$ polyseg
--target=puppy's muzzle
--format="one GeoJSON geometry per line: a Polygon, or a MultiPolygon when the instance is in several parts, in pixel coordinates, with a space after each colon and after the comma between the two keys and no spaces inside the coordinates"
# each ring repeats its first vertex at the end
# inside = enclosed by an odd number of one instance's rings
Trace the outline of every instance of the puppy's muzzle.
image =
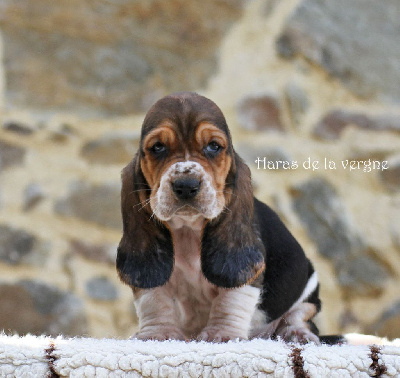
{"type": "Polygon", "coordinates": [[[201,184],[200,180],[193,178],[181,178],[177,179],[171,183],[172,187],[172,189],[177,198],[181,200],[187,200],[195,197],[198,193],[200,189],[201,184]]]}

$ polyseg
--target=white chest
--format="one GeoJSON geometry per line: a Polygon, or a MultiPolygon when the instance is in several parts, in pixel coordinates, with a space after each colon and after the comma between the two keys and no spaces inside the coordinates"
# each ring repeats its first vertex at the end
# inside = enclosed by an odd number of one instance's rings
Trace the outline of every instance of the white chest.
{"type": "Polygon", "coordinates": [[[200,245],[201,229],[183,226],[177,229],[173,229],[174,255],[174,269],[171,278],[164,287],[168,296],[173,299],[178,321],[181,328],[188,336],[197,334],[207,324],[213,300],[218,296],[219,289],[207,281],[201,271],[200,252],[200,245]]]}

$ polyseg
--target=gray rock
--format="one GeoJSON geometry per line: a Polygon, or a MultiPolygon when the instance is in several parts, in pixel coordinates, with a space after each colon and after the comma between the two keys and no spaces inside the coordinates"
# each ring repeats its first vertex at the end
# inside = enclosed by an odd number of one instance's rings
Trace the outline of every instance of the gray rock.
{"type": "Polygon", "coordinates": [[[342,261],[336,261],[336,271],[338,275],[338,280],[340,285],[353,292],[358,294],[379,295],[383,289],[385,289],[385,282],[388,277],[388,271],[383,265],[371,256],[367,255],[368,251],[365,249],[358,254],[346,256],[348,257],[342,261]]]}
{"type": "Polygon", "coordinates": [[[334,140],[338,139],[343,131],[350,126],[355,126],[361,129],[377,131],[390,131],[400,133],[400,117],[393,115],[383,115],[371,116],[361,113],[353,112],[341,109],[335,110],[328,113],[319,121],[314,130],[313,134],[321,139],[334,140]]]}
{"type": "Polygon", "coordinates": [[[50,131],[49,139],[50,139],[55,142],[60,143],[64,143],[71,139],[73,136],[77,134],[77,132],[74,127],[68,124],[61,124],[57,129],[53,130],[50,131]]]}
{"type": "Polygon", "coordinates": [[[111,265],[115,265],[117,248],[117,245],[107,244],[93,244],[82,241],[77,239],[73,239],[69,241],[69,248],[72,253],[82,257],[86,259],[102,263],[106,263],[111,265]]]}
{"type": "Polygon", "coordinates": [[[332,260],[338,259],[342,259],[349,255],[353,249],[361,249],[361,241],[354,232],[347,217],[344,207],[332,185],[323,179],[316,178],[308,181],[292,190],[294,209],[307,228],[309,235],[318,246],[318,250],[323,256],[332,260]]]}
{"type": "Polygon", "coordinates": [[[339,327],[342,329],[348,329],[350,325],[351,326],[357,326],[361,323],[357,316],[351,309],[347,308],[340,316],[339,321],[339,327]]]}
{"type": "Polygon", "coordinates": [[[118,293],[116,287],[105,277],[96,277],[89,280],[86,284],[86,289],[87,295],[93,299],[106,301],[110,301],[114,300],[118,298],[118,293]]]}
{"type": "Polygon", "coordinates": [[[238,120],[241,126],[245,129],[255,131],[264,131],[268,130],[284,132],[284,127],[281,120],[281,108],[278,99],[272,95],[264,94],[258,95],[249,95],[240,100],[236,109],[238,120]]]}
{"type": "Polygon", "coordinates": [[[0,170],[6,168],[13,166],[20,165],[24,162],[24,159],[26,152],[24,148],[10,144],[7,142],[0,140],[0,170]]]}
{"type": "Polygon", "coordinates": [[[130,161],[139,147],[140,133],[138,132],[126,132],[124,133],[117,133],[107,134],[95,140],[89,142],[84,145],[81,150],[81,155],[84,159],[93,164],[125,164],[130,161]]]}
{"type": "Polygon", "coordinates": [[[400,301],[397,301],[383,311],[379,319],[368,327],[368,333],[378,335],[382,337],[386,337],[389,339],[394,339],[399,337],[400,331],[400,301]]]}
{"type": "Polygon", "coordinates": [[[262,8],[261,7],[262,14],[263,16],[268,17],[273,13],[277,5],[278,3],[279,5],[279,0],[268,0],[264,2],[262,8]]]}
{"type": "Polygon", "coordinates": [[[398,206],[394,205],[392,209],[393,209],[393,212],[394,216],[389,221],[389,225],[391,238],[394,245],[397,250],[400,251],[400,218],[398,215],[400,211],[400,206],[398,206]]]}
{"type": "Polygon", "coordinates": [[[25,189],[24,193],[23,206],[23,210],[26,211],[32,210],[37,204],[46,197],[46,195],[44,190],[41,185],[40,185],[36,183],[30,183],[25,189]]]}
{"type": "Polygon", "coordinates": [[[353,92],[364,97],[377,96],[383,99],[396,102],[400,101],[400,87],[396,78],[400,77],[400,46],[398,42],[400,35],[400,3],[396,0],[387,0],[383,2],[371,0],[354,0],[350,2],[346,0],[329,1],[311,0],[303,0],[286,22],[283,32],[277,41],[277,50],[283,57],[292,58],[299,53],[307,59],[321,66],[328,72],[339,79],[353,92]]]}
{"type": "Polygon", "coordinates": [[[378,162],[388,161],[390,155],[393,155],[397,147],[392,147],[384,145],[378,145],[373,147],[369,146],[362,145],[360,146],[353,146],[349,152],[348,160],[364,161],[364,162],[369,160],[374,161],[380,161],[378,162]]]}
{"type": "Polygon", "coordinates": [[[332,185],[323,179],[314,178],[294,188],[291,193],[293,197],[293,208],[307,229],[308,235],[316,244],[320,254],[331,261],[335,267],[339,283],[344,288],[359,295],[376,294],[382,290],[389,274],[386,268],[379,261],[374,258],[374,253],[365,245],[348,216],[345,208],[332,185]]]}
{"type": "Polygon", "coordinates": [[[56,337],[60,334],[67,336],[78,336],[87,333],[87,322],[82,301],[72,293],[64,292],[60,290],[41,282],[30,280],[24,280],[13,284],[8,284],[4,283],[0,284],[0,307],[2,310],[0,313],[0,328],[10,332],[21,334],[25,334],[29,333],[37,335],[46,334],[56,337]]]}
{"type": "Polygon", "coordinates": [[[34,129],[31,127],[25,124],[19,122],[13,121],[6,121],[3,125],[3,129],[20,135],[30,135],[34,133],[34,129]]]}
{"type": "Polygon", "coordinates": [[[400,191],[400,157],[396,158],[390,159],[388,162],[388,168],[389,169],[380,171],[380,178],[382,182],[387,189],[391,191],[400,191]]]}
{"type": "Polygon", "coordinates": [[[22,229],[17,229],[4,224],[0,226],[0,260],[11,265],[20,264],[24,264],[40,266],[44,263],[48,255],[49,249],[49,244],[37,239],[38,238],[22,229]]]}
{"type": "Polygon", "coordinates": [[[88,183],[79,181],[71,184],[69,192],[65,198],[57,201],[54,208],[55,212],[60,215],[79,218],[86,221],[93,222],[106,227],[115,228],[121,231],[122,227],[122,221],[120,211],[120,184],[106,184],[92,185],[88,183]]]}
{"type": "Polygon", "coordinates": [[[288,104],[292,120],[295,125],[299,125],[302,115],[305,113],[309,106],[309,101],[307,96],[303,89],[294,83],[290,83],[285,87],[285,92],[286,100],[288,104]]]}
{"type": "Polygon", "coordinates": [[[400,231],[395,230],[391,230],[391,237],[393,241],[394,246],[400,251],[400,231]]]}
{"type": "Polygon", "coordinates": [[[124,114],[142,110],[142,100],[156,92],[169,93],[181,90],[194,90],[205,86],[209,78],[216,72],[219,47],[223,37],[232,25],[242,14],[245,0],[205,0],[201,2],[189,2],[182,0],[155,0],[150,3],[146,0],[130,2],[123,1],[95,3],[88,0],[54,2],[50,0],[37,0],[34,5],[28,0],[23,0],[16,3],[12,0],[3,0],[0,4],[0,25],[3,37],[6,84],[5,93],[7,102],[12,105],[79,111],[89,113],[124,114]]]}

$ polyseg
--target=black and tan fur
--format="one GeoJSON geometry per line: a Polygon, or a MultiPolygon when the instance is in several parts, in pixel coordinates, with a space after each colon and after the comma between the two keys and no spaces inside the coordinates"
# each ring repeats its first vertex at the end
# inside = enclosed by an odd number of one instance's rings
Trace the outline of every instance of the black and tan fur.
{"type": "Polygon", "coordinates": [[[169,338],[223,341],[236,338],[281,337],[287,340],[309,340],[318,342],[317,331],[311,320],[321,308],[318,294],[319,286],[316,273],[300,246],[279,218],[268,206],[254,198],[251,182],[250,170],[234,150],[226,121],[220,109],[210,100],[194,93],[183,92],[162,98],[150,109],[143,122],[140,147],[136,155],[123,171],[121,199],[123,223],[123,235],[118,249],[117,268],[121,279],[133,289],[139,320],[140,329],[136,336],[143,339],[164,339],[169,338]],[[192,181],[199,184],[191,191],[196,192],[193,198],[180,198],[174,186],[179,180],[188,186],[192,181]],[[215,212],[207,202],[209,198],[218,208],[215,212]],[[200,319],[196,318],[196,305],[200,319]]]}

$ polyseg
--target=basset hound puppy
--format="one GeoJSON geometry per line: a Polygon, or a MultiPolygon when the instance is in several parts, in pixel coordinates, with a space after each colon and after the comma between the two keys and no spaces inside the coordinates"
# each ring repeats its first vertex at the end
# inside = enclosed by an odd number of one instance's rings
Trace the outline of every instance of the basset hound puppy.
{"type": "Polygon", "coordinates": [[[117,267],[121,280],[132,288],[139,321],[139,330],[135,337],[142,340],[191,339],[220,342],[233,339],[268,338],[278,337],[290,341],[308,341],[319,342],[318,331],[311,320],[321,309],[317,274],[298,243],[273,210],[253,196],[250,170],[234,150],[229,130],[223,114],[214,102],[195,93],[183,92],[167,96],[156,102],[146,115],[142,126],[140,148],[133,160],[123,169],[121,194],[123,225],[123,235],[118,248],[117,267]]]}

